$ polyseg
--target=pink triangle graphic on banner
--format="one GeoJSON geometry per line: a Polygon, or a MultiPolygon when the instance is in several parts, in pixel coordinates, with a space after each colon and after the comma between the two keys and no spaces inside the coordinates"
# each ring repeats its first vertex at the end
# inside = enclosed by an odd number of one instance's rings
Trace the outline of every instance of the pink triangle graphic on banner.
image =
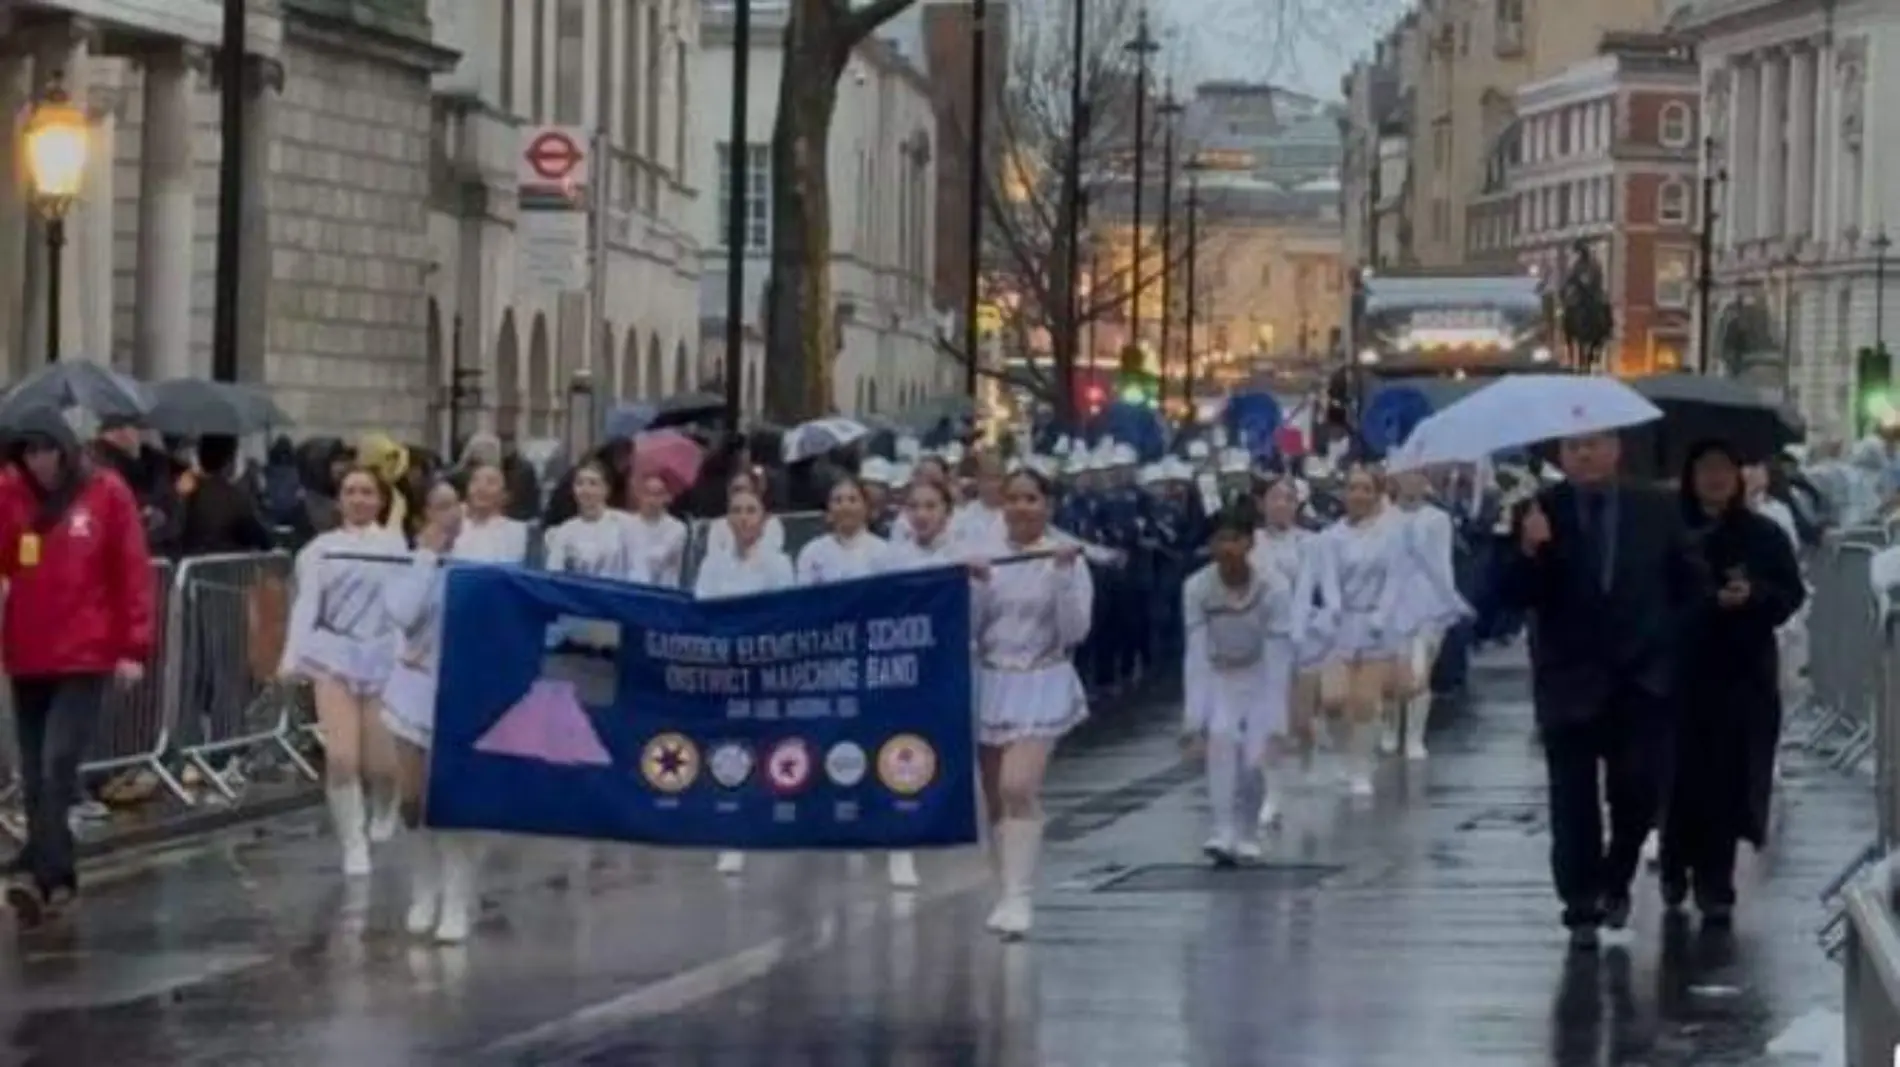
{"type": "Polygon", "coordinates": [[[481,752],[567,766],[611,766],[612,759],[590,721],[572,682],[541,679],[480,738],[474,747],[481,752]]]}

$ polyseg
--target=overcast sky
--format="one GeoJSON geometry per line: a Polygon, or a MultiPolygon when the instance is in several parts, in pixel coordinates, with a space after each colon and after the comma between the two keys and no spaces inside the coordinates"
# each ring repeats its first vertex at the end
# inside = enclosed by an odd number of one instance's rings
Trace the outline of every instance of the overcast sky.
{"type": "Polygon", "coordinates": [[[1182,72],[1186,80],[1226,79],[1273,82],[1328,99],[1338,99],[1340,78],[1355,60],[1369,50],[1377,35],[1407,6],[1399,0],[1154,0],[1154,11],[1181,29],[1190,68],[1182,72]]]}

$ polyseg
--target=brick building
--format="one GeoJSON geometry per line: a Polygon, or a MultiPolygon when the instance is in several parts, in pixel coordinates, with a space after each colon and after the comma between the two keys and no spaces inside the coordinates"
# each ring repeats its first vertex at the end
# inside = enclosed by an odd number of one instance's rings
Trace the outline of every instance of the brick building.
{"type": "Polygon", "coordinates": [[[1480,200],[1486,209],[1470,213],[1467,243],[1474,251],[1540,268],[1553,283],[1564,275],[1578,241],[1585,243],[1602,266],[1616,318],[1610,367],[1625,376],[1671,370],[1690,362],[1698,232],[1699,72],[1693,51],[1678,41],[1657,34],[1605,34],[1598,55],[1547,79],[1523,85],[1515,94],[1515,119],[1492,148],[1492,183],[1480,200]]]}

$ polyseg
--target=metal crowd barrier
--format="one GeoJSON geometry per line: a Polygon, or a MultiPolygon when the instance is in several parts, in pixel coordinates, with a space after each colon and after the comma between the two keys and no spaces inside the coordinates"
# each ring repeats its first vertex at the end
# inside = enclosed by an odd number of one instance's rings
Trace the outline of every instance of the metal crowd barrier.
{"type": "Polygon", "coordinates": [[[1810,560],[1811,606],[1807,613],[1809,639],[1807,690],[1793,717],[1797,745],[1826,757],[1837,768],[1848,769],[1862,761],[1876,745],[1878,712],[1885,700],[1882,666],[1884,643],[1870,569],[1874,555],[1888,545],[1884,529],[1861,527],[1830,534],[1810,560]]]}
{"type": "MultiPolygon", "coordinates": [[[[276,659],[288,618],[291,557],[282,553],[195,557],[180,562],[158,561],[153,566],[157,610],[155,646],[142,682],[109,695],[80,771],[87,780],[149,773],[180,805],[195,806],[201,801],[180,777],[183,767],[192,767],[227,800],[240,799],[230,769],[212,765],[219,756],[244,757],[275,748],[306,779],[314,782],[318,774],[294,744],[306,715],[300,700],[274,682],[276,659]]],[[[0,750],[11,749],[10,726],[0,750]]]]}

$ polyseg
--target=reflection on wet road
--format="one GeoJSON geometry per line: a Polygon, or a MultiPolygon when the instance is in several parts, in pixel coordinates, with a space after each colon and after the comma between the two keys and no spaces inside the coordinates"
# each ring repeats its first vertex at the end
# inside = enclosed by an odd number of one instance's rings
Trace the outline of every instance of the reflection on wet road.
{"type": "Polygon", "coordinates": [[[448,1063],[745,1067],[1297,1067],[1769,1065],[1765,1044],[1802,1015],[1837,1005],[1839,974],[1815,946],[1816,891],[1871,833],[1872,808],[1864,785],[1792,764],[1774,846],[1749,864],[1735,933],[1661,928],[1652,878],[1644,876],[1634,933],[1594,957],[1567,959],[1546,877],[1541,762],[1532,747],[1522,671],[1489,669],[1471,706],[1439,710],[1429,764],[1387,767],[1379,802],[1360,809],[1318,790],[1296,796],[1264,870],[1213,875],[1193,862],[1204,825],[1196,780],[1175,761],[1171,709],[1147,708],[1062,761],[1052,788],[1051,848],[1034,941],[1005,948],[981,933],[985,874],[974,852],[926,857],[926,890],[910,899],[884,889],[881,864],[842,857],[760,858],[740,885],[722,885],[704,857],[535,841],[498,847],[479,935],[464,950],[413,949],[400,932],[400,869],[394,853],[367,892],[350,894],[333,872],[334,849],[304,821],[226,842],[97,891],[65,934],[32,934],[0,954],[0,1064],[382,1065],[448,1063]]]}

